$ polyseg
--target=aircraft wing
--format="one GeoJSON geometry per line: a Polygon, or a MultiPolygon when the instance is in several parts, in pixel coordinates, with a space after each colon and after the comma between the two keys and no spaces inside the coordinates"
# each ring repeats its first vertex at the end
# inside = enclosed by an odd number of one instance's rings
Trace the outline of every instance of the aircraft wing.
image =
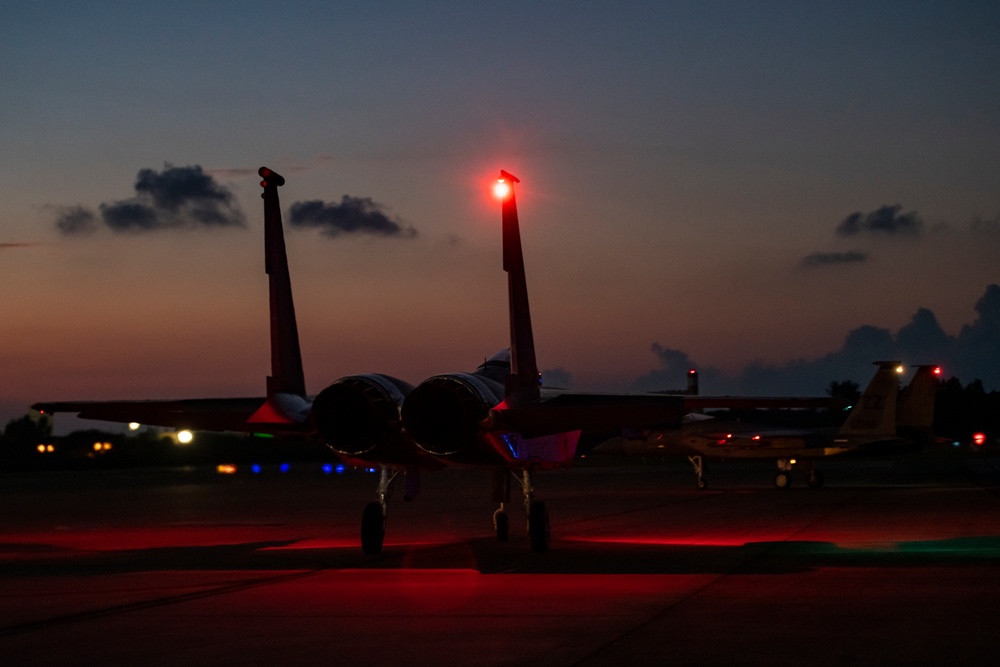
{"type": "Polygon", "coordinates": [[[488,428],[515,431],[526,437],[537,437],[579,430],[599,431],[617,428],[671,428],[680,426],[686,410],[682,397],[676,396],[631,394],[573,394],[567,393],[520,406],[499,406],[491,410],[485,424],[488,428]]]}
{"type": "Polygon", "coordinates": [[[254,419],[259,413],[266,413],[270,403],[265,397],[245,398],[221,398],[170,400],[81,401],[73,402],[38,402],[31,407],[44,414],[55,413],[75,413],[78,418],[124,423],[135,422],[139,424],[192,430],[246,432],[251,430],[266,432],[308,432],[309,423],[298,423],[285,419],[278,420],[254,419]]]}
{"type": "Polygon", "coordinates": [[[847,406],[845,399],[830,397],[771,397],[682,395],[683,403],[686,410],[713,409],[814,409],[822,408],[841,409],[847,406]]]}

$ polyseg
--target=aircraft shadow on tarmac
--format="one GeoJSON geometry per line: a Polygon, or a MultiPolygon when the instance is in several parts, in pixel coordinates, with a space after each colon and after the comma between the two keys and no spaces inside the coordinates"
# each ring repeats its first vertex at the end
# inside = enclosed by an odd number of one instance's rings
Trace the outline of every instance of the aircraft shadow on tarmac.
{"type": "Polygon", "coordinates": [[[738,545],[634,544],[589,542],[581,540],[555,540],[549,554],[533,554],[486,538],[427,546],[388,545],[380,556],[360,556],[355,548],[333,547],[304,548],[296,545],[297,540],[268,541],[206,546],[177,546],[109,551],[75,551],[44,544],[0,544],[0,555],[8,555],[8,562],[0,563],[0,578],[43,576],[99,576],[148,571],[317,571],[322,570],[465,569],[487,574],[765,574],[776,575],[806,572],[826,567],[897,568],[980,565],[1000,558],[1000,536],[977,536],[924,541],[898,542],[850,547],[819,541],[762,541],[738,545]]]}

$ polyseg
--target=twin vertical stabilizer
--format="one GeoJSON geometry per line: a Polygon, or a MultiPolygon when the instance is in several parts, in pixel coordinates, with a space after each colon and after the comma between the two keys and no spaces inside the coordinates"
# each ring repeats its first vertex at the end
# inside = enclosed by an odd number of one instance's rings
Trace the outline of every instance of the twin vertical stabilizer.
{"type": "Polygon", "coordinates": [[[901,369],[899,361],[874,362],[879,368],[857,403],[851,411],[845,423],[839,431],[839,435],[852,436],[894,437],[896,433],[896,417],[899,388],[899,373],[901,369]]]}
{"type": "Polygon", "coordinates": [[[267,395],[270,399],[276,394],[292,394],[305,397],[304,376],[286,250],[284,241],[280,206],[277,188],[285,183],[284,178],[266,167],[260,167],[259,172],[262,179],[265,227],[265,270],[269,277],[270,328],[271,344],[271,374],[267,379],[267,395]]]}
{"type": "Polygon", "coordinates": [[[496,193],[502,202],[503,268],[508,275],[511,369],[505,387],[505,401],[510,406],[524,405],[538,400],[540,396],[540,378],[535,355],[522,248],[520,239],[518,217],[514,189],[514,184],[520,181],[506,171],[501,170],[496,189],[496,193]]]}

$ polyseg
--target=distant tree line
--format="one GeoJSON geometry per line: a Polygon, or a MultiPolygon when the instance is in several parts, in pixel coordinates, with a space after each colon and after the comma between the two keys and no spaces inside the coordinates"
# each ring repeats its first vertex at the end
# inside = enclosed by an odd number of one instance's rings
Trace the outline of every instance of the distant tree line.
{"type": "Polygon", "coordinates": [[[940,382],[936,396],[934,429],[937,436],[968,443],[974,433],[985,433],[987,441],[995,443],[1000,436],[1000,391],[986,392],[981,381],[977,379],[963,387],[959,379],[954,377],[948,380],[940,382]]]}

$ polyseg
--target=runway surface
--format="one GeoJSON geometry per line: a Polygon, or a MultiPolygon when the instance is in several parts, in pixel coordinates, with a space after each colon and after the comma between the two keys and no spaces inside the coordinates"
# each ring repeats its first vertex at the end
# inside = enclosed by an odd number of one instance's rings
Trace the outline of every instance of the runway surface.
{"type": "Polygon", "coordinates": [[[145,665],[318,664],[373,665],[860,664],[996,664],[1000,645],[1000,461],[943,455],[884,461],[836,461],[824,466],[826,487],[775,489],[770,466],[733,464],[712,467],[709,490],[697,491],[687,464],[586,467],[537,475],[536,486],[550,508],[553,540],[549,554],[530,553],[519,506],[513,507],[510,543],[495,542],[488,479],[480,470],[448,470],[425,476],[421,497],[411,504],[392,498],[385,551],[365,557],[358,546],[360,512],[373,495],[376,478],[366,473],[324,474],[315,466],[225,476],[205,469],[0,474],[0,663],[14,665],[141,664],[145,665]]]}

